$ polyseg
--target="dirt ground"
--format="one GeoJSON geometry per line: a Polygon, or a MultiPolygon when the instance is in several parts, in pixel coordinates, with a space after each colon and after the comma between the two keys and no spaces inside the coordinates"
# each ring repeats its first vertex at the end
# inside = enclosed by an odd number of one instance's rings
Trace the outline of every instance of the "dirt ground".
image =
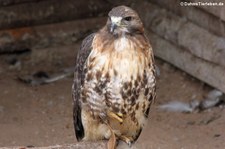
{"type": "MultiPolygon", "coordinates": [[[[80,43],[73,45],[59,48],[61,52],[51,52],[58,48],[38,50],[36,56],[32,56],[32,52],[15,56],[9,55],[1,55],[0,58],[0,146],[46,146],[60,144],[68,144],[76,142],[73,128],[72,115],[72,108],[71,87],[73,78],[69,77],[50,84],[35,86],[28,85],[18,80],[17,77],[22,75],[31,74],[38,71],[44,71],[50,74],[58,73],[64,69],[74,65],[75,50],[80,43]],[[16,59],[20,60],[18,65],[14,66],[9,63],[16,59]],[[40,54],[47,50],[47,58],[40,54]]],[[[224,108],[215,108],[199,113],[178,113],[161,111],[157,106],[175,100],[188,102],[194,99],[202,100],[204,97],[212,88],[186,74],[161,60],[157,59],[157,64],[160,69],[160,75],[157,81],[157,99],[152,108],[150,113],[149,122],[135,145],[139,148],[148,149],[212,149],[216,148],[221,149],[225,147],[225,112],[224,108]]]]}

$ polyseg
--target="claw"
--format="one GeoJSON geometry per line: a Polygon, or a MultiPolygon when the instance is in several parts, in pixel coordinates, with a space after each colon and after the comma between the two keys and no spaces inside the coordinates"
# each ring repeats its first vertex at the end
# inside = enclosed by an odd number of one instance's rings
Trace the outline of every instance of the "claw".
{"type": "Polygon", "coordinates": [[[123,116],[123,114],[121,113],[117,113],[117,114],[121,119],[123,116]]]}
{"type": "Polygon", "coordinates": [[[120,140],[124,141],[127,145],[128,143],[128,145],[130,148],[133,142],[133,138],[132,137],[120,136],[119,135],[120,140]]]}
{"type": "Polygon", "coordinates": [[[112,112],[108,112],[108,114],[107,112],[108,116],[117,120],[121,123],[123,123],[123,119],[120,117],[124,116],[120,113],[116,114],[112,112]]]}

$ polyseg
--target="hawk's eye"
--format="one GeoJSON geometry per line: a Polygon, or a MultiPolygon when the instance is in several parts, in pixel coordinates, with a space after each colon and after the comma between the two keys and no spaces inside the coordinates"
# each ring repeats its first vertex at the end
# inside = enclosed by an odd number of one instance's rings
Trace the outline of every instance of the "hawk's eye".
{"type": "Polygon", "coordinates": [[[129,21],[133,20],[132,19],[132,17],[130,16],[126,17],[125,16],[124,20],[129,21]]]}

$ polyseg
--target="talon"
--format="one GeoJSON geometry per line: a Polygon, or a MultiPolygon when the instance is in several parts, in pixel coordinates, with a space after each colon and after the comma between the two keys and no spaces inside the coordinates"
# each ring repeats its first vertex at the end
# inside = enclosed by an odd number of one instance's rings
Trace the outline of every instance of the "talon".
{"type": "Polygon", "coordinates": [[[117,113],[117,114],[121,119],[123,116],[123,114],[121,113],[117,113]]]}
{"type": "Polygon", "coordinates": [[[119,135],[120,140],[124,141],[130,148],[133,142],[133,138],[132,137],[120,136],[119,135]]]}
{"type": "Polygon", "coordinates": [[[108,116],[117,120],[121,123],[123,123],[123,119],[120,117],[124,116],[120,113],[116,114],[112,112],[108,112],[108,116]]]}
{"type": "Polygon", "coordinates": [[[127,143],[130,148],[132,146],[132,142],[128,141],[130,142],[127,143]]]}

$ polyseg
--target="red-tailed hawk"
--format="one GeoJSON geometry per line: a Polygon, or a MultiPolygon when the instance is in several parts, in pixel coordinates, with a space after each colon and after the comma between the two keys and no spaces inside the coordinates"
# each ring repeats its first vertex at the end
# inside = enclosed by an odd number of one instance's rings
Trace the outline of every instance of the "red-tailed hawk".
{"type": "Polygon", "coordinates": [[[137,13],[129,7],[123,6],[119,6],[112,9],[109,13],[107,22],[105,26],[97,32],[86,37],[83,42],[77,58],[73,88],[74,110],[74,123],[76,136],[78,141],[83,140],[95,140],[108,139],[110,140],[108,144],[109,148],[114,148],[115,143],[115,139],[124,141],[129,145],[136,141],[140,134],[148,116],[150,106],[155,97],[155,73],[153,53],[151,46],[145,35],[143,25],[137,13]]]}

